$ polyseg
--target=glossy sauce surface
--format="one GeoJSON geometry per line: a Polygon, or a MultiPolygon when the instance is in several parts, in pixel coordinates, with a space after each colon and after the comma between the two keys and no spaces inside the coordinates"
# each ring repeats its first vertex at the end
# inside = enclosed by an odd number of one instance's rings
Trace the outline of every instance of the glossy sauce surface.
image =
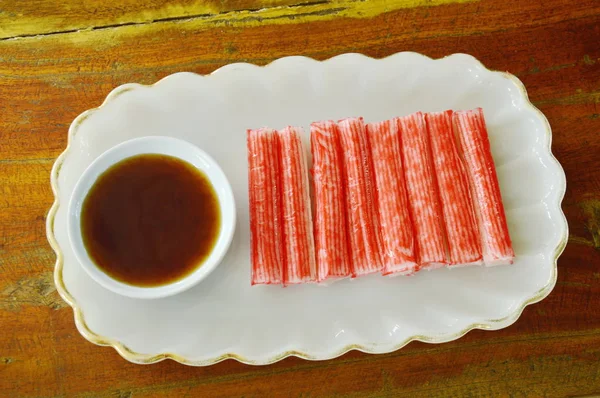
{"type": "Polygon", "coordinates": [[[154,154],[145,154],[128,158],[112,166],[100,176],[90,190],[83,203],[81,221],[84,245],[92,260],[106,273],[117,280],[131,285],[148,287],[164,285],[178,280],[197,269],[212,251],[221,228],[221,212],[216,192],[208,178],[193,166],[177,158],[154,154]]]}

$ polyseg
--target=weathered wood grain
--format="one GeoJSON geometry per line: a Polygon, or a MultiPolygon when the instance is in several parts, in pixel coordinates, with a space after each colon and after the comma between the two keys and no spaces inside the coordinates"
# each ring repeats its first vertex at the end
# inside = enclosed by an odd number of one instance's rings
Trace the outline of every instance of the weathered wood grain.
{"type": "MultiPolygon", "coordinates": [[[[111,27],[127,24],[144,24],[159,21],[183,19],[187,18],[207,16],[239,10],[255,10],[272,7],[293,5],[295,0],[229,0],[217,1],[213,0],[200,2],[189,0],[155,0],[142,2],[127,0],[116,2],[108,2],[100,0],[85,1],[71,0],[58,2],[49,0],[36,0],[24,2],[3,2],[0,12],[0,38],[24,37],[42,34],[55,34],[74,31],[81,29],[95,29],[111,27]]],[[[312,3],[309,1],[297,3],[312,3]]]]}
{"type": "Polygon", "coordinates": [[[141,2],[133,0],[124,0],[116,2],[108,2],[100,0],[91,0],[84,2],[77,0],[70,0],[58,2],[50,0],[35,0],[24,2],[3,2],[0,11],[0,40],[46,34],[57,34],[85,30],[96,30],[125,25],[139,25],[195,19],[207,20],[209,23],[245,20],[259,22],[263,20],[285,18],[294,19],[309,16],[326,16],[345,11],[352,15],[365,17],[365,9],[374,12],[387,12],[395,9],[422,6],[433,6],[441,4],[469,2],[478,0],[404,0],[393,2],[377,2],[373,4],[359,4],[360,0],[208,0],[200,2],[191,0],[154,0],[141,2]]]}
{"type": "Polygon", "coordinates": [[[128,1],[53,2],[40,0],[33,2],[0,2],[0,328],[0,396],[286,396],[482,396],[555,396],[600,394],[600,76],[600,2],[589,0],[574,2],[558,0],[513,2],[484,0],[467,2],[411,0],[397,2],[248,0],[202,2],[155,0],[143,3],[128,1]],[[379,58],[403,50],[417,51],[436,58],[459,51],[472,54],[490,68],[510,71],[523,81],[533,102],[546,114],[553,129],[553,151],[567,173],[568,188],[563,205],[570,227],[569,243],[559,262],[559,278],[555,289],[545,301],[527,308],[514,326],[495,332],[473,331],[458,341],[437,346],[414,342],[398,352],[377,356],[353,352],[333,361],[311,362],[291,358],[267,367],[252,367],[229,361],[206,368],[188,368],[169,361],[146,367],[127,363],[111,349],[94,346],[80,337],[73,323],[72,311],[60,300],[50,280],[55,258],[45,239],[44,217],[53,199],[48,176],[54,159],[66,146],[66,132],[71,121],[84,110],[99,105],[110,90],[125,82],[151,83],[177,70],[207,73],[227,63],[241,61],[263,64],[282,56],[300,54],[322,59],[353,50],[379,58]]]}

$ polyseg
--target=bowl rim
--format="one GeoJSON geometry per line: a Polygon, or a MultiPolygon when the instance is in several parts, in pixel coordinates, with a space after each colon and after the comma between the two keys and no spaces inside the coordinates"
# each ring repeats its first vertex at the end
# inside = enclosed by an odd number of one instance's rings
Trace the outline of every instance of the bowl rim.
{"type": "Polygon", "coordinates": [[[85,170],[79,178],[74,188],[68,203],[67,218],[67,230],[69,242],[77,260],[85,271],[96,283],[109,290],[122,296],[141,299],[150,299],[168,297],[187,290],[206,278],[221,262],[228,250],[235,231],[236,217],[235,199],[228,179],[216,161],[204,151],[191,143],[177,138],[164,136],[144,136],[125,141],[108,149],[95,159],[85,170]],[[82,205],[90,190],[97,180],[107,169],[124,160],[144,154],[160,154],[170,156],[183,161],[200,171],[208,178],[218,197],[221,214],[221,227],[216,241],[208,257],[191,272],[172,282],[162,285],[148,287],[136,286],[119,281],[101,269],[90,257],[85,247],[81,231],[81,215],[82,205]]]}

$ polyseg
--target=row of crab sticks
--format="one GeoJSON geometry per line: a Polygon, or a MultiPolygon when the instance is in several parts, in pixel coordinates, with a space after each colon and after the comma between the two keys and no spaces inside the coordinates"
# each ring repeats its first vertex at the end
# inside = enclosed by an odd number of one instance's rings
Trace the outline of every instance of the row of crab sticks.
{"type": "Polygon", "coordinates": [[[407,275],[422,269],[477,264],[493,265],[513,262],[513,253],[482,110],[476,109],[472,111],[420,113],[366,125],[361,117],[312,123],[310,141],[313,158],[314,228],[310,210],[307,164],[300,137],[301,129],[289,127],[278,132],[270,129],[248,130],[252,267],[252,283],[284,283],[318,282],[379,272],[384,274],[407,275]]]}

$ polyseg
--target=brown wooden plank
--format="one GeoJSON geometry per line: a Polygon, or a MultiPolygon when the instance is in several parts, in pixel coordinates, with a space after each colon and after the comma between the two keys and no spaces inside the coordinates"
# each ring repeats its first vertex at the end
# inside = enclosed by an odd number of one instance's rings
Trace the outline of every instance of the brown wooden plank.
{"type": "Polygon", "coordinates": [[[54,338],[55,330],[51,310],[47,308],[36,306],[27,306],[17,311],[6,311],[0,302],[0,323],[3,327],[3,333],[0,333],[0,371],[1,375],[0,390],[0,396],[56,396],[62,394],[59,371],[57,365],[60,358],[56,356],[56,346],[54,338]],[[6,328],[10,324],[10,331],[8,334],[6,328]]]}
{"type": "Polygon", "coordinates": [[[128,24],[146,24],[164,20],[175,20],[207,16],[241,10],[257,10],[265,8],[288,6],[300,3],[306,4],[319,1],[275,0],[212,0],[200,2],[189,0],[174,0],[128,1],[110,2],[99,0],[90,0],[83,2],[76,0],[58,1],[46,0],[34,0],[23,2],[4,2],[0,11],[0,39],[5,38],[23,37],[44,34],[54,34],[85,29],[96,29],[128,24]]]}

